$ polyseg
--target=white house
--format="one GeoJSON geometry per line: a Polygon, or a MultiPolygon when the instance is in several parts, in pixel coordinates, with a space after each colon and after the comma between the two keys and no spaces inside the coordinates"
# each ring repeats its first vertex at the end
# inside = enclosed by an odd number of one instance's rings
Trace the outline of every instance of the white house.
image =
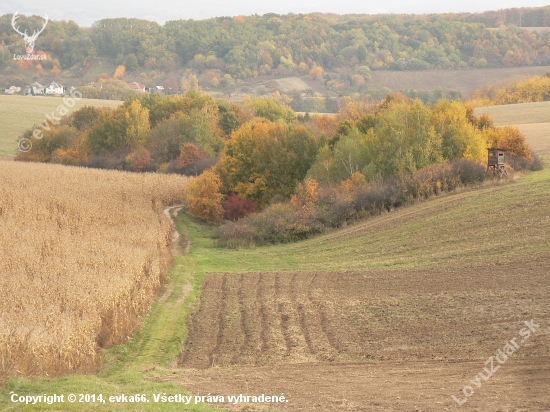
{"type": "Polygon", "coordinates": [[[59,95],[63,94],[64,90],[63,91],[63,86],[58,84],[54,82],[53,82],[45,89],[45,93],[51,95],[59,94],[59,95]]]}
{"type": "Polygon", "coordinates": [[[10,87],[5,89],[5,94],[9,94],[12,95],[20,91],[21,89],[21,88],[16,86],[12,86],[10,87]]]}
{"type": "Polygon", "coordinates": [[[43,86],[37,82],[34,83],[30,85],[32,92],[33,95],[43,95],[45,90],[44,86],[43,86]]]}
{"type": "Polygon", "coordinates": [[[164,94],[165,92],[165,90],[163,86],[156,86],[154,87],[150,87],[146,88],[146,91],[150,93],[164,94]]]}

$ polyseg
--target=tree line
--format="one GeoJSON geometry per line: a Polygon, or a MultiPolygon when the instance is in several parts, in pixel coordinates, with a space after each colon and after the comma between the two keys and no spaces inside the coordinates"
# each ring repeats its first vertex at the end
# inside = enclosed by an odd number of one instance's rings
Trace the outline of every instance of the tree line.
{"type": "MultiPolygon", "coordinates": [[[[184,95],[166,96],[151,94],[130,97],[117,109],[84,107],[44,130],[39,140],[33,134],[34,126],[22,135],[32,141],[32,149],[17,156],[16,160],[44,162],[139,172],[176,173],[198,177],[187,187],[187,199],[190,213],[211,223],[219,223],[226,219],[238,219],[257,213],[248,222],[259,222],[265,212],[301,220],[296,210],[317,203],[307,201],[320,188],[329,209],[334,208],[339,199],[357,195],[354,190],[397,180],[407,191],[437,193],[445,188],[453,188],[465,181],[476,180],[487,158],[487,147],[505,148],[514,168],[532,167],[536,162],[522,134],[514,127],[496,128],[488,115],[474,116],[472,105],[443,99],[431,106],[396,92],[377,103],[347,100],[336,115],[296,115],[280,94],[246,99],[241,103],[231,103],[197,91],[190,91],[184,95]],[[416,176],[412,181],[406,176],[416,176]]],[[[376,193],[392,204],[395,190],[386,188],[376,193]]],[[[349,205],[336,214],[339,224],[344,221],[349,205]]],[[[333,215],[314,208],[317,212],[308,217],[333,215]]],[[[305,232],[310,233],[311,226],[305,225],[305,232]]],[[[398,204],[407,200],[400,195],[398,204]]]]}
{"type": "Polygon", "coordinates": [[[480,107],[481,106],[501,105],[523,103],[550,101],[550,72],[543,76],[534,76],[508,82],[504,84],[494,85],[490,85],[484,88],[475,91],[469,100],[470,104],[480,107]]]}

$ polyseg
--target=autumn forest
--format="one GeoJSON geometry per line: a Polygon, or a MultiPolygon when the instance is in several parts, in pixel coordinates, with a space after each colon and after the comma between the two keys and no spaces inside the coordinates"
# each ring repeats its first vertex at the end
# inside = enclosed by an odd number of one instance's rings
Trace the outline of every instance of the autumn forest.
{"type": "MultiPolygon", "coordinates": [[[[550,24],[550,7],[500,10],[482,13],[423,15],[279,15],[273,14],[216,18],[199,21],[169,21],[162,25],[152,21],[122,18],[99,20],[91,28],[79,27],[74,21],[51,21],[46,32],[36,40],[36,51],[51,56],[39,66],[25,67],[26,62],[12,60],[11,56],[19,50],[21,39],[11,28],[11,15],[0,16],[0,69],[16,77],[25,69],[33,69],[56,75],[61,71],[70,69],[75,76],[85,75],[96,58],[104,58],[137,74],[154,72],[167,86],[180,87],[175,75],[177,70],[191,70],[204,85],[223,88],[239,79],[253,78],[265,74],[299,73],[320,76],[326,71],[332,73],[325,78],[328,88],[337,88],[340,83],[361,83],[367,81],[372,70],[425,70],[437,68],[450,69],[473,67],[509,67],[550,64],[548,40],[550,32],[532,29],[550,24]]],[[[41,25],[41,16],[32,16],[21,21],[21,30],[41,25]]]]}

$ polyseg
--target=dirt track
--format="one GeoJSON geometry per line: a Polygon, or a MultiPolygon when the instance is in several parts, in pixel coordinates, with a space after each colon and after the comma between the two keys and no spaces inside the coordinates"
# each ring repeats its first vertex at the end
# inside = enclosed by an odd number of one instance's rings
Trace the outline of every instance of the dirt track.
{"type": "Polygon", "coordinates": [[[460,409],[503,410],[522,408],[530,410],[550,410],[550,303],[547,296],[550,285],[548,258],[541,254],[522,261],[512,260],[462,266],[399,270],[387,270],[339,273],[287,273],[211,274],[204,284],[200,309],[192,319],[189,339],[179,363],[183,369],[176,379],[195,394],[217,393],[224,394],[286,393],[292,401],[282,406],[271,405],[276,410],[416,410],[443,410],[458,407],[449,395],[458,393],[485,366],[483,362],[514,337],[518,337],[524,321],[532,319],[542,326],[517,351],[460,409]]]}

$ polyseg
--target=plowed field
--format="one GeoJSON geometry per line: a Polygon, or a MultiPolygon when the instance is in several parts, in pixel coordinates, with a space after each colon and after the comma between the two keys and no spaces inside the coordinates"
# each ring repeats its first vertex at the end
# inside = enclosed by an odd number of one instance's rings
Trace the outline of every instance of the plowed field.
{"type": "Polygon", "coordinates": [[[335,273],[217,273],[209,275],[203,286],[200,308],[191,321],[189,339],[179,364],[185,369],[178,380],[195,394],[284,393],[291,400],[285,405],[270,405],[276,410],[416,410],[449,410],[458,407],[449,395],[465,398],[461,389],[485,366],[485,362],[514,337],[518,338],[525,321],[532,319],[541,326],[493,378],[475,393],[461,409],[502,410],[503,406],[541,410],[550,410],[550,303],[547,298],[550,283],[548,260],[545,253],[523,260],[502,258],[489,262],[439,267],[335,273]]]}
{"type": "MultiPolygon", "coordinates": [[[[550,323],[550,303],[545,298],[550,285],[545,257],[540,256],[523,262],[501,260],[476,266],[340,273],[285,273],[211,274],[204,284],[201,307],[192,321],[187,348],[181,359],[182,366],[197,368],[251,364],[321,362],[369,360],[471,360],[490,356],[500,345],[501,340],[517,335],[523,321],[535,318],[543,323],[550,323]]],[[[550,354],[549,347],[534,346],[529,349],[530,357],[550,354]]]]}

